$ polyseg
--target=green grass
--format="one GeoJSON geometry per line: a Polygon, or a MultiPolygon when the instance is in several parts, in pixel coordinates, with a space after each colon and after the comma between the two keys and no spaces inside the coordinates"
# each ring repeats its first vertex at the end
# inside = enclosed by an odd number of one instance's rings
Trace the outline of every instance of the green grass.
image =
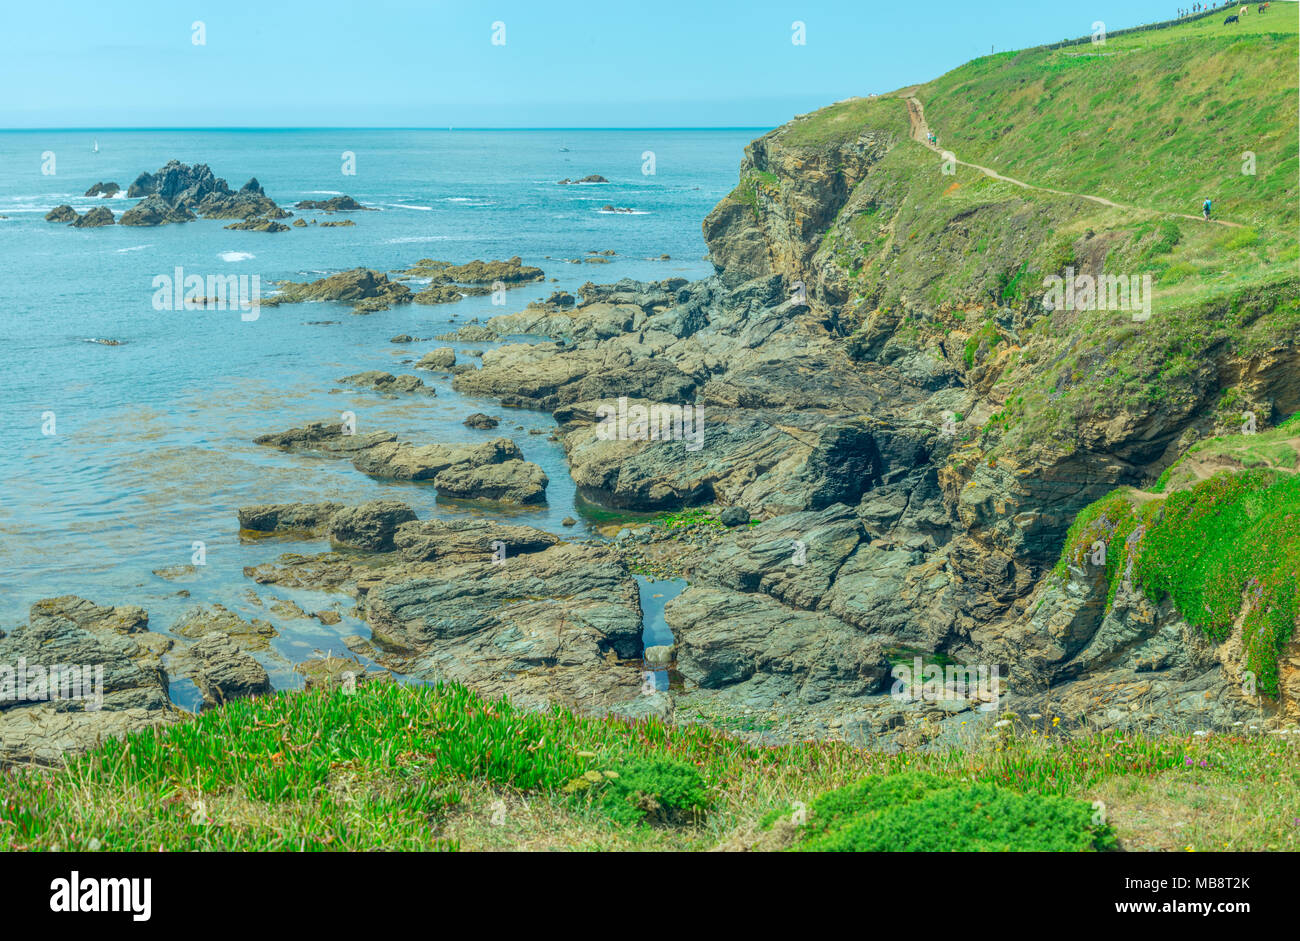
{"type": "Polygon", "coordinates": [[[1297,605],[1297,574],[1300,570],[1300,477],[1269,470],[1254,470],[1236,474],[1219,474],[1195,486],[1168,496],[1150,531],[1144,536],[1136,577],[1153,603],[1170,596],[1181,615],[1216,641],[1226,640],[1245,601],[1248,605],[1242,624],[1243,663],[1255,676],[1256,689],[1266,695],[1277,695],[1279,675],[1278,656],[1292,636],[1300,609],[1297,605]]]}
{"type": "Polygon", "coordinates": [[[1158,848],[1298,849],[1292,799],[1300,787],[1300,743],[1274,737],[1111,734],[1047,735],[1055,721],[1017,722],[942,752],[882,754],[831,741],[761,747],[700,725],[582,718],[560,709],[527,714],[449,684],[430,688],[371,683],[353,693],[314,691],[238,701],[164,729],[141,731],[53,769],[10,769],[0,774],[0,848],[8,850],[563,849],[699,849],[764,846],[764,827],[797,801],[813,808],[807,836],[831,832],[820,824],[842,807],[845,820],[863,813],[863,790],[912,788],[912,772],[934,776],[910,811],[888,816],[891,850],[920,845],[909,833],[929,833],[924,848],[1085,848],[1071,804],[1044,802],[1044,797],[1107,802],[1120,840],[1158,848]],[[1165,831],[1142,820],[1145,807],[1187,823],[1165,831]],[[988,827],[990,807],[1022,827],[988,827]],[[1212,807],[1199,806],[1208,795],[1224,795],[1212,807]]]}
{"type": "Polygon", "coordinates": [[[1297,6],[1277,3],[1267,15],[1252,15],[1232,29],[1221,27],[1221,17],[1108,39],[1105,45],[1031,49],[979,58],[923,86],[917,94],[926,107],[927,121],[946,146],[962,159],[994,167],[1011,176],[1071,192],[1083,192],[1154,209],[1196,214],[1205,197],[1214,198],[1217,217],[1293,233],[1297,226],[1297,6]],[[1255,154],[1255,175],[1243,174],[1244,152],[1255,154]]]}
{"type": "Polygon", "coordinates": [[[906,113],[896,99],[878,98],[854,98],[831,105],[796,119],[778,132],[783,143],[789,146],[819,148],[853,140],[866,128],[892,133],[899,140],[905,140],[911,132],[906,113]]]}

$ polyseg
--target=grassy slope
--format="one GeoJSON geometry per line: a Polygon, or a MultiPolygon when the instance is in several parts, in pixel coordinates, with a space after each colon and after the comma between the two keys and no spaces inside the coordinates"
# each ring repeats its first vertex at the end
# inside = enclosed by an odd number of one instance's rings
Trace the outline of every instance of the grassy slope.
{"type": "Polygon", "coordinates": [[[1294,234],[1298,223],[1297,158],[1297,4],[1276,4],[1267,15],[1249,15],[1242,23],[1224,27],[1217,16],[1166,29],[1110,37],[1105,44],[1004,53],[977,59],[918,89],[929,123],[945,147],[967,160],[997,168],[1007,175],[1064,190],[1089,193],[1149,208],[1196,214],[1204,197],[1213,197],[1220,217],[1294,234]],[[1256,154],[1256,175],[1242,174],[1243,152],[1256,154]]]}
{"type": "MultiPolygon", "coordinates": [[[[927,801],[885,821],[899,833],[889,848],[923,842],[937,851],[972,845],[972,809],[981,805],[1053,815],[1062,807],[1082,825],[1063,835],[1080,848],[1098,799],[1123,846],[1139,849],[1300,849],[1294,795],[1300,792],[1300,741],[1270,736],[1057,736],[1052,717],[1016,719],[989,737],[941,754],[882,755],[827,742],[762,749],[701,726],[674,727],[580,718],[564,712],[523,715],[454,687],[409,687],[375,684],[354,693],[286,693],[232,704],[162,732],[143,732],[105,746],[57,771],[8,772],[0,777],[0,849],[645,849],[770,848],[860,845],[861,829],[836,836],[831,815],[849,813],[850,823],[882,809],[849,793],[827,794],[873,775],[933,774],[927,801]],[[603,806],[614,774],[651,759],[697,770],[704,786],[707,811],[666,826],[632,822],[603,806]],[[797,801],[808,807],[807,829],[778,825],[797,801]],[[991,800],[975,785],[997,785],[991,800]],[[588,771],[604,783],[585,786],[588,771]],[[1040,798],[1071,798],[1063,806],[1040,798]]],[[[984,845],[1001,846],[1007,830],[1000,819],[984,845]]],[[[1038,835],[1011,845],[1058,845],[1038,835]]]]}

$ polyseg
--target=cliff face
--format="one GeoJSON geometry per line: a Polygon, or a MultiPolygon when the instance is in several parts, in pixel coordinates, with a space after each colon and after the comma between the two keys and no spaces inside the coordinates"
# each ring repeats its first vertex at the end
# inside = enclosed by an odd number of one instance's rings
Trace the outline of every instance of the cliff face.
{"type": "Polygon", "coordinates": [[[866,128],[859,134],[846,139],[814,140],[802,146],[790,146],[786,138],[801,127],[796,123],[768,134],[746,146],[737,188],[711,212],[702,225],[714,265],[730,279],[738,282],[775,273],[790,283],[799,280],[811,283],[811,261],[824,234],[872,165],[903,139],[902,127],[866,128]]]}

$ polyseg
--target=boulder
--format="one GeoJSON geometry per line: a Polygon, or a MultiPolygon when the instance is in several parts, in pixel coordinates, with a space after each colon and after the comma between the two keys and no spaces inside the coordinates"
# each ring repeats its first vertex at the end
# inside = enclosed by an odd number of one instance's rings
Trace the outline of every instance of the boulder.
{"type": "Polygon", "coordinates": [[[425,354],[416,364],[415,369],[443,370],[451,368],[456,362],[456,354],[453,348],[443,347],[425,354]]]}
{"type": "Polygon", "coordinates": [[[228,636],[217,632],[204,637],[186,651],[186,665],[203,698],[203,709],[211,708],[236,699],[271,693],[272,687],[267,672],[251,655],[241,648],[228,636]]]}
{"type": "Polygon", "coordinates": [[[482,413],[474,413],[464,419],[463,424],[467,427],[478,429],[489,429],[496,428],[499,423],[498,419],[482,413]]]}
{"type": "Polygon", "coordinates": [[[346,547],[381,552],[390,551],[395,547],[393,537],[400,525],[416,520],[416,515],[408,505],[393,500],[375,500],[360,505],[342,508],[333,515],[328,525],[330,538],[335,544],[346,547]]]}
{"type": "Polygon", "coordinates": [[[78,220],[79,215],[70,205],[62,204],[49,211],[44,217],[45,221],[59,223],[72,223],[78,220]]]}
{"type": "Polygon", "coordinates": [[[503,462],[472,467],[457,466],[440,472],[433,480],[439,496],[463,499],[480,499],[506,503],[527,504],[544,502],[549,479],[537,464],[520,460],[508,460],[503,462]]]}

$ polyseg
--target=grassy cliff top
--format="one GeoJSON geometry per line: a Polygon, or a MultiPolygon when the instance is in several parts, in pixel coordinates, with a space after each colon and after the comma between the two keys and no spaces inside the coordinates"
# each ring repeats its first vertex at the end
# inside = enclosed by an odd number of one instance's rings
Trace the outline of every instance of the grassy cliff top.
{"type": "Polygon", "coordinates": [[[372,683],[352,692],[318,690],[237,701],[172,726],[110,741],[61,768],[0,771],[0,848],[8,850],[589,849],[1084,849],[1108,846],[1112,831],[1130,849],[1298,849],[1300,838],[1287,802],[1300,782],[1300,741],[1260,735],[1223,736],[1104,734],[1061,737],[1056,716],[1007,716],[1000,726],[971,736],[970,746],[941,753],[886,755],[832,741],[760,748],[704,726],[582,718],[563,710],[525,714],[504,701],[490,702],[454,684],[428,688],[372,683]],[[1094,822],[1098,799],[1107,807],[1105,825],[1094,822]],[[955,815],[969,823],[954,833],[955,815]]]}

